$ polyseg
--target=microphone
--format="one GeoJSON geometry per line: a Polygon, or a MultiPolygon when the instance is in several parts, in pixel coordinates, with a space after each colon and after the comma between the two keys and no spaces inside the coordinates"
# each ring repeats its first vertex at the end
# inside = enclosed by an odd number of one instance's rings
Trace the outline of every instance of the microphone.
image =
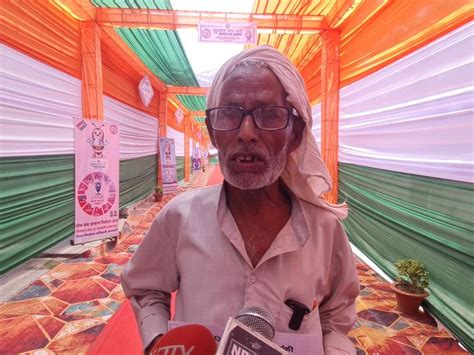
{"type": "Polygon", "coordinates": [[[206,328],[200,325],[194,324],[174,328],[164,335],[154,344],[150,351],[151,355],[214,355],[217,348],[217,344],[212,333],[206,328]]]}
{"type": "Polygon", "coordinates": [[[235,318],[230,318],[227,323],[222,337],[217,350],[216,355],[231,355],[235,354],[250,355],[273,355],[290,354],[277,345],[271,342],[275,334],[272,324],[274,319],[267,311],[262,308],[253,306],[243,308],[235,318]]]}

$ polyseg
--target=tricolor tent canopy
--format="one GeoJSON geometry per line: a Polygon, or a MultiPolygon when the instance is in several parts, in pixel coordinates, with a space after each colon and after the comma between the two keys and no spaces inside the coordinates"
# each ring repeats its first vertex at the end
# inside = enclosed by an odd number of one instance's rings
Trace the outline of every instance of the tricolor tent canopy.
{"type": "Polygon", "coordinates": [[[290,58],[302,74],[313,106],[314,132],[337,187],[327,196],[334,201],[338,196],[349,204],[351,216],[344,222],[351,241],[390,275],[394,275],[393,260],[414,256],[426,265],[431,275],[429,309],[451,329],[469,349],[473,350],[472,330],[473,184],[473,44],[472,4],[466,0],[441,1],[369,0],[288,1],[266,0],[226,2],[135,0],[70,0],[14,1],[0,2],[4,24],[1,28],[1,124],[0,191],[2,220],[0,270],[5,272],[71,235],[74,223],[73,149],[73,117],[102,119],[120,125],[120,206],[124,207],[148,196],[157,184],[157,142],[159,136],[175,138],[179,180],[188,180],[191,173],[190,158],[193,146],[210,144],[204,125],[205,96],[214,74],[225,59],[242,50],[243,44],[198,43],[196,27],[199,21],[256,22],[258,30],[257,44],[271,44],[290,58]],[[149,77],[155,94],[147,107],[143,104],[137,88],[144,75],[149,77]]]}

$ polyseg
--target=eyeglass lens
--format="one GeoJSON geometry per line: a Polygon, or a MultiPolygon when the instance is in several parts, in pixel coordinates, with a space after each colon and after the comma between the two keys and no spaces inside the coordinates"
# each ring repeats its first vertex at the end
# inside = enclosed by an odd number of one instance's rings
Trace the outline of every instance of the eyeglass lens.
{"type": "Polygon", "coordinates": [[[214,108],[209,110],[212,128],[220,130],[231,130],[239,127],[244,117],[247,113],[251,114],[257,127],[261,129],[273,130],[285,128],[288,122],[289,114],[289,109],[285,107],[271,106],[265,106],[261,107],[258,107],[252,110],[244,110],[243,108],[235,107],[222,107],[214,108]]]}

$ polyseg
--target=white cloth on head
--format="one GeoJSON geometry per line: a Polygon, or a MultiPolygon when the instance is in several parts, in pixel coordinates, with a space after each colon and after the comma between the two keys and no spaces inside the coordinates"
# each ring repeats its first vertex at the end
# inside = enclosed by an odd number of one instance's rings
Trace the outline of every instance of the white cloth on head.
{"type": "Polygon", "coordinates": [[[220,95],[225,79],[239,63],[249,60],[261,61],[265,63],[279,79],[287,94],[287,99],[299,113],[306,125],[300,146],[289,154],[287,162],[281,177],[286,184],[296,196],[310,203],[328,209],[342,219],[347,218],[347,206],[330,204],[322,197],[323,193],[330,191],[332,186],[331,177],[321,157],[317,144],[311,131],[312,125],[312,116],[310,104],[302,77],[293,64],[282,54],[271,46],[265,45],[246,50],[228,60],[217,73],[212,84],[207,101],[207,108],[219,106],[220,95]]]}

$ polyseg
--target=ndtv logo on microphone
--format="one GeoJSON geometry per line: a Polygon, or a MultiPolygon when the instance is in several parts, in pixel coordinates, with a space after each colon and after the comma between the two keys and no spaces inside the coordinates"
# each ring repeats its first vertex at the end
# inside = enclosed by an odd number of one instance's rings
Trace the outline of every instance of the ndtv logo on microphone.
{"type": "Polygon", "coordinates": [[[230,344],[225,355],[257,355],[257,353],[251,350],[234,339],[232,339],[230,344]]]}
{"type": "Polygon", "coordinates": [[[184,345],[169,345],[171,346],[160,347],[156,353],[153,354],[160,355],[188,355],[192,354],[192,353],[195,348],[195,346],[190,347],[187,351],[184,345]]]}

